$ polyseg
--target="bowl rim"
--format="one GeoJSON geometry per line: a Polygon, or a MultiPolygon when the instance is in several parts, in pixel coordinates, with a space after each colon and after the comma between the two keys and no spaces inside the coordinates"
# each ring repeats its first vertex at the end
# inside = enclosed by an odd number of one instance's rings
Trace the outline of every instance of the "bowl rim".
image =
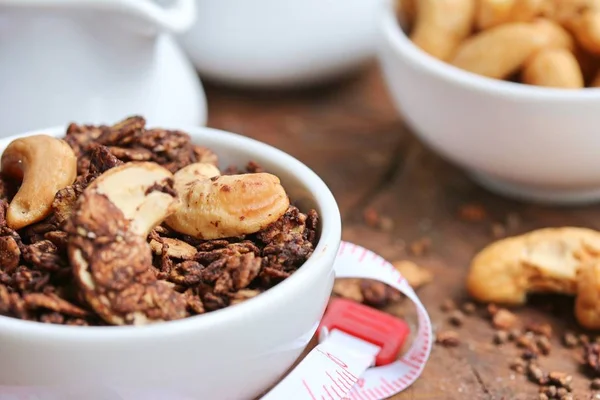
{"type": "Polygon", "coordinates": [[[383,4],[383,10],[380,21],[380,31],[385,41],[391,45],[397,54],[401,54],[412,63],[421,68],[428,73],[453,84],[457,84],[474,91],[492,93],[498,96],[507,97],[518,97],[524,100],[569,101],[594,100],[600,100],[600,88],[587,87],[579,90],[554,88],[535,86],[486,77],[459,68],[435,58],[419,48],[413,43],[401,27],[396,17],[396,0],[385,0],[383,4]]]}
{"type": "MultiPolygon", "coordinates": [[[[314,171],[294,157],[271,145],[242,135],[218,129],[201,126],[179,126],[175,128],[161,125],[161,129],[176,129],[187,133],[195,140],[210,136],[211,140],[220,142],[224,146],[241,148],[249,152],[259,152],[277,164],[278,168],[299,181],[314,199],[316,205],[320,210],[321,231],[319,241],[310,258],[292,275],[278,284],[250,300],[218,310],[177,320],[141,326],[88,326],[84,327],[42,323],[37,321],[28,321],[6,316],[0,316],[0,332],[4,334],[26,335],[44,340],[66,340],[73,339],[93,342],[94,340],[115,341],[172,337],[191,332],[204,330],[233,320],[247,318],[247,315],[258,312],[263,308],[268,309],[268,303],[277,302],[278,297],[296,294],[303,282],[322,274],[323,263],[331,262],[330,271],[333,270],[333,263],[341,242],[341,217],[337,202],[327,185],[314,171]]],[[[13,139],[39,134],[46,134],[59,137],[65,134],[67,125],[33,130],[0,139],[0,153],[13,139]]]]}

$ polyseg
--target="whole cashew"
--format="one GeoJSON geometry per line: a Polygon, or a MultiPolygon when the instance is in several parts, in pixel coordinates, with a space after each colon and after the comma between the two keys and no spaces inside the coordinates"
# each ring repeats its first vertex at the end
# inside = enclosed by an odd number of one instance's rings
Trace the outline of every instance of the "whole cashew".
{"type": "Polygon", "coordinates": [[[417,14],[414,24],[414,28],[410,36],[413,43],[424,51],[441,60],[446,60],[451,57],[458,46],[470,33],[473,26],[475,11],[475,0],[419,0],[417,3],[417,14]]]}
{"type": "Polygon", "coordinates": [[[1,173],[5,176],[22,181],[20,188],[8,207],[6,218],[8,226],[14,229],[20,229],[31,224],[38,222],[48,216],[51,211],[51,206],[57,192],[73,183],[77,174],[77,159],[72,149],[65,141],[46,135],[35,135],[14,140],[5,149],[0,160],[1,168],[1,173]]]}
{"type": "MultiPolygon", "coordinates": [[[[238,236],[258,232],[277,220],[285,213],[289,206],[289,199],[278,178],[272,174],[264,173],[218,176],[208,179],[199,179],[187,184],[185,191],[179,193],[181,206],[170,216],[164,221],[168,226],[177,231],[200,239],[213,239],[238,236]]],[[[181,183],[177,183],[176,175],[176,186],[180,187],[181,183]]]]}
{"type": "Polygon", "coordinates": [[[197,180],[209,179],[213,177],[220,176],[220,172],[218,168],[212,164],[204,163],[193,163],[177,171],[174,175],[174,187],[178,192],[182,193],[186,191],[186,186],[197,180]]]}
{"type": "Polygon", "coordinates": [[[457,51],[451,62],[455,66],[468,71],[492,78],[503,79],[518,71],[532,55],[543,48],[568,46],[570,42],[562,34],[562,29],[551,21],[542,20],[530,23],[519,22],[504,24],[484,31],[464,41],[457,51]]]}
{"type": "Polygon", "coordinates": [[[535,54],[525,65],[522,76],[523,83],[540,86],[570,89],[578,89],[584,87],[584,81],[581,69],[574,55],[569,51],[565,49],[545,49],[535,54]]]}

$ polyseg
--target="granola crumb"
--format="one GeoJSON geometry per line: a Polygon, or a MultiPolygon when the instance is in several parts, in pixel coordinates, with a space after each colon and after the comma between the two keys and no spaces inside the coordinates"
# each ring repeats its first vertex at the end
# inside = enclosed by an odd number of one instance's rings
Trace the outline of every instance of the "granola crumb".
{"type": "Polygon", "coordinates": [[[441,303],[440,307],[441,311],[445,312],[449,312],[455,310],[456,308],[456,303],[451,299],[447,298],[441,303]]]}
{"type": "Polygon", "coordinates": [[[518,321],[518,317],[513,313],[505,309],[499,309],[493,316],[492,322],[495,328],[504,330],[508,330],[512,328],[516,325],[518,321]]]}
{"type": "Polygon", "coordinates": [[[395,226],[394,222],[392,218],[386,216],[382,216],[379,221],[379,228],[384,232],[392,232],[395,226]]]}
{"type": "Polygon", "coordinates": [[[436,334],[436,343],[444,347],[457,347],[460,343],[460,339],[458,333],[454,331],[450,330],[442,331],[436,334]]]}
{"type": "Polygon", "coordinates": [[[600,378],[594,378],[591,382],[590,384],[590,388],[594,390],[600,390],[600,378]]]}
{"type": "Polygon", "coordinates": [[[462,312],[460,310],[456,309],[457,310],[452,311],[449,317],[449,322],[453,325],[457,327],[459,327],[463,325],[464,321],[464,316],[462,312]]]}
{"type": "Polygon", "coordinates": [[[579,343],[584,346],[590,343],[590,339],[588,335],[584,334],[580,334],[578,337],[579,343]]]}
{"type": "Polygon", "coordinates": [[[553,331],[551,325],[547,323],[528,323],[525,328],[526,331],[532,332],[536,334],[542,335],[549,339],[550,337],[551,339],[553,331]]]}
{"type": "Polygon", "coordinates": [[[491,234],[493,238],[498,239],[504,238],[506,235],[506,229],[502,224],[498,223],[493,223],[491,226],[491,234]]]}
{"type": "Polygon", "coordinates": [[[375,228],[378,226],[379,222],[379,215],[377,211],[373,208],[369,207],[364,210],[363,215],[364,222],[370,227],[375,228]]]}
{"type": "Polygon", "coordinates": [[[541,385],[542,385],[546,384],[548,380],[546,376],[539,366],[534,363],[530,363],[527,368],[527,374],[530,380],[541,385]]]}
{"type": "Polygon", "coordinates": [[[516,359],[512,361],[509,365],[509,368],[514,371],[520,374],[524,372],[527,366],[527,364],[524,360],[520,358],[516,358],[516,359]]]}
{"type": "Polygon", "coordinates": [[[427,237],[424,237],[410,243],[409,248],[412,255],[419,257],[425,255],[430,250],[431,244],[431,239],[427,237]]]}
{"type": "Polygon", "coordinates": [[[579,343],[578,339],[575,334],[571,332],[567,332],[563,337],[563,343],[566,348],[575,348],[579,343]]]}
{"type": "Polygon", "coordinates": [[[551,349],[551,344],[549,339],[545,336],[539,336],[537,339],[537,346],[540,351],[543,355],[547,355],[550,353],[551,349]]]}
{"type": "Polygon", "coordinates": [[[508,335],[509,340],[513,341],[515,340],[522,335],[522,331],[517,328],[512,328],[514,329],[509,330],[508,335]]]}
{"type": "Polygon", "coordinates": [[[464,221],[473,222],[481,222],[487,217],[487,213],[485,209],[482,205],[473,203],[471,204],[466,204],[460,207],[459,212],[459,218],[464,221]]]}
{"type": "Polygon", "coordinates": [[[538,400],[549,400],[549,397],[544,393],[539,393],[538,398],[538,400]]]}
{"type": "Polygon", "coordinates": [[[508,334],[506,331],[500,330],[498,331],[496,331],[494,335],[494,343],[499,345],[502,344],[506,343],[508,340],[508,334]]]}
{"type": "Polygon", "coordinates": [[[487,311],[489,315],[493,317],[497,312],[498,311],[498,307],[494,304],[492,303],[487,306],[487,311]]]}
{"type": "Polygon", "coordinates": [[[463,304],[462,309],[465,315],[470,315],[476,312],[477,309],[475,304],[472,302],[467,302],[463,304]]]}

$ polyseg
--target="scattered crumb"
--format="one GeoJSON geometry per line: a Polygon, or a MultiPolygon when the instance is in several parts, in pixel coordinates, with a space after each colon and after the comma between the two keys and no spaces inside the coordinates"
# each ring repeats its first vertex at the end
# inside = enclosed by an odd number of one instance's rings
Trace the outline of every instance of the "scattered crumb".
{"type": "Polygon", "coordinates": [[[407,281],[412,288],[416,289],[426,284],[430,283],[433,279],[433,273],[430,271],[418,265],[413,262],[405,260],[400,260],[392,263],[395,268],[400,272],[407,281]]]}
{"type": "Polygon", "coordinates": [[[483,206],[479,204],[466,204],[461,206],[459,210],[459,218],[465,221],[472,222],[481,222],[487,217],[487,213],[483,206]]]}
{"type": "Polygon", "coordinates": [[[492,322],[495,328],[504,330],[508,330],[512,328],[517,324],[518,320],[517,316],[511,312],[505,309],[498,309],[493,316],[492,322]]]}
{"type": "Polygon", "coordinates": [[[379,222],[379,227],[382,231],[387,232],[392,232],[395,226],[394,222],[392,218],[385,216],[381,216],[379,222]]]}
{"type": "Polygon", "coordinates": [[[507,342],[509,340],[508,333],[505,331],[499,330],[501,331],[496,331],[494,334],[494,343],[497,344],[503,344],[507,342]]]}
{"type": "Polygon", "coordinates": [[[600,390],[600,378],[596,378],[592,380],[590,384],[591,389],[596,390],[600,390]]]}
{"type": "Polygon", "coordinates": [[[436,334],[436,343],[444,347],[457,347],[460,343],[460,339],[458,333],[454,331],[450,330],[442,331],[436,334]]]}
{"type": "Polygon", "coordinates": [[[413,255],[418,257],[421,256],[425,255],[429,250],[431,246],[431,239],[427,237],[424,237],[410,243],[409,247],[410,251],[413,255]]]}
{"type": "Polygon", "coordinates": [[[456,309],[456,304],[452,299],[448,299],[448,298],[444,300],[440,306],[440,309],[444,312],[448,312],[452,311],[456,309]]]}
{"type": "Polygon", "coordinates": [[[551,338],[553,330],[551,325],[547,323],[529,323],[525,326],[525,330],[537,334],[545,336],[547,338],[551,338]]]}
{"type": "Polygon", "coordinates": [[[504,238],[506,235],[506,229],[502,224],[498,223],[493,223],[491,226],[491,233],[493,238],[497,239],[504,238]]]}
{"type": "Polygon", "coordinates": [[[516,358],[509,364],[509,368],[514,371],[520,374],[524,372],[526,367],[527,367],[527,363],[522,359],[520,358],[516,358]]]}
{"type": "Polygon", "coordinates": [[[463,304],[462,309],[465,314],[470,315],[476,312],[476,306],[474,303],[470,302],[467,302],[463,304]]]}
{"type": "Polygon", "coordinates": [[[563,337],[563,343],[566,348],[574,348],[580,343],[576,335],[571,332],[567,332],[563,337]]]}
{"type": "Polygon", "coordinates": [[[378,226],[379,222],[379,216],[378,212],[374,209],[369,207],[364,210],[363,215],[364,222],[370,227],[375,228],[378,226]]]}
{"type": "Polygon", "coordinates": [[[493,317],[497,312],[498,311],[498,307],[494,304],[489,304],[487,307],[487,311],[489,315],[493,317]]]}
{"type": "Polygon", "coordinates": [[[453,325],[457,327],[459,327],[463,325],[464,321],[464,316],[462,312],[460,310],[456,309],[457,310],[452,311],[449,317],[449,322],[453,325]]]}

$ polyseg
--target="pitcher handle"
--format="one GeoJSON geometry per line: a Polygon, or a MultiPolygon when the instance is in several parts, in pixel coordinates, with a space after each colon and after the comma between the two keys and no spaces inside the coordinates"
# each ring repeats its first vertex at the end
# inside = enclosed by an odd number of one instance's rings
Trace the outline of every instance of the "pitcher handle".
{"type": "Polygon", "coordinates": [[[196,7],[195,0],[175,0],[171,6],[167,7],[162,7],[148,0],[2,0],[0,3],[0,10],[4,7],[21,8],[33,7],[51,9],[55,8],[88,9],[93,8],[124,13],[129,15],[146,21],[161,29],[177,33],[181,33],[189,29],[195,21],[196,15],[196,7]]]}

